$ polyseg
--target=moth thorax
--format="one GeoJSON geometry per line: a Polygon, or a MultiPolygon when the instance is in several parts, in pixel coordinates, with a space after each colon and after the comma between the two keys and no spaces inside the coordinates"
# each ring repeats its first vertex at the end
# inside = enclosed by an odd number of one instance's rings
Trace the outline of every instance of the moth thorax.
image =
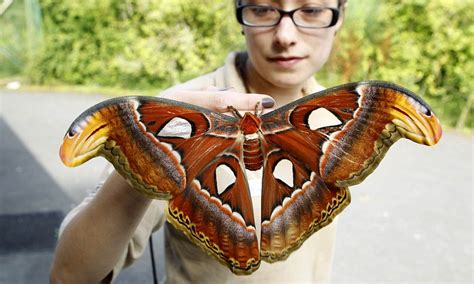
{"type": "Polygon", "coordinates": [[[251,113],[247,112],[246,112],[242,118],[240,122],[240,128],[241,130],[245,135],[252,134],[256,133],[259,129],[261,124],[261,119],[257,116],[251,113]]]}

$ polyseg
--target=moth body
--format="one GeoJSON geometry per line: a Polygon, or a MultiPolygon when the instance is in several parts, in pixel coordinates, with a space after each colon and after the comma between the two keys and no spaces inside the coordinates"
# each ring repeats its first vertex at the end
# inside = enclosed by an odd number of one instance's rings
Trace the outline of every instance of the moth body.
{"type": "Polygon", "coordinates": [[[256,115],[249,112],[246,112],[241,120],[240,124],[240,128],[241,132],[244,136],[243,152],[244,162],[246,169],[254,171],[260,169],[263,165],[264,159],[262,151],[260,135],[258,133],[260,130],[260,126],[262,122],[260,118],[256,115]]]}

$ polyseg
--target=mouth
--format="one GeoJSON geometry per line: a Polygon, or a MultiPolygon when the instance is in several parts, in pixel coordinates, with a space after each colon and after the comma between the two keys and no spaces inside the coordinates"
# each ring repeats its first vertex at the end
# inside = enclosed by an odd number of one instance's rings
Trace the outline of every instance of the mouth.
{"type": "Polygon", "coordinates": [[[285,68],[290,68],[294,66],[305,59],[306,58],[308,57],[304,56],[276,56],[274,57],[270,57],[269,56],[268,61],[277,65],[278,66],[285,68]]]}

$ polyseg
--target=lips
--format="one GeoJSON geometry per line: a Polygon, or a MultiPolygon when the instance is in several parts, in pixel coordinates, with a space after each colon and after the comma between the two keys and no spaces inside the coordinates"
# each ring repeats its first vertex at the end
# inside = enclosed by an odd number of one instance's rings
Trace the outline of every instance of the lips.
{"type": "Polygon", "coordinates": [[[307,57],[297,56],[277,56],[273,57],[269,57],[268,60],[268,61],[277,65],[284,68],[290,68],[294,66],[298,63],[305,59],[307,57]]]}

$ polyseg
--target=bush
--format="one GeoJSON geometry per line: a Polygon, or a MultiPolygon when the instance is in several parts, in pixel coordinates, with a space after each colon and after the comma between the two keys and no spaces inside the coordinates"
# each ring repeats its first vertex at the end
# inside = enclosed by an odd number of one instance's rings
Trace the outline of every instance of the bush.
{"type": "Polygon", "coordinates": [[[46,84],[58,82],[70,84],[87,84],[103,86],[118,86],[131,89],[159,89],[181,82],[215,68],[220,65],[230,48],[237,48],[243,43],[238,31],[239,27],[234,20],[232,4],[216,0],[194,1],[179,0],[169,1],[116,1],[110,0],[98,1],[67,1],[45,0],[41,3],[43,11],[45,38],[43,49],[30,70],[30,75],[36,83],[46,84]]]}
{"type": "Polygon", "coordinates": [[[39,45],[41,37],[41,17],[40,8],[38,2],[34,0],[25,2],[21,1],[3,1],[0,11],[0,78],[16,76],[22,73],[28,62],[34,57],[34,53],[39,45]]]}
{"type": "Polygon", "coordinates": [[[367,1],[361,2],[350,1],[346,24],[340,34],[331,60],[320,76],[323,82],[338,83],[371,79],[391,81],[402,85],[412,90],[426,99],[440,117],[445,125],[474,128],[474,116],[472,112],[473,100],[474,64],[473,66],[474,29],[472,22],[472,10],[467,1],[457,0],[447,1],[439,0],[367,1]]]}
{"type": "MultiPolygon", "coordinates": [[[[161,89],[188,79],[218,67],[230,50],[237,50],[243,48],[243,40],[234,16],[232,1],[206,0],[199,1],[177,0],[170,1],[110,0],[68,1],[42,0],[44,37],[41,51],[35,56],[28,74],[36,82],[42,84],[58,83],[115,86],[131,89],[161,89]]],[[[430,103],[445,125],[474,128],[473,103],[473,68],[474,28],[472,24],[472,9],[466,0],[404,0],[400,1],[350,0],[344,26],[338,34],[333,55],[324,69],[316,76],[326,87],[346,82],[372,79],[392,81],[408,88],[422,96],[430,103]]]]}

